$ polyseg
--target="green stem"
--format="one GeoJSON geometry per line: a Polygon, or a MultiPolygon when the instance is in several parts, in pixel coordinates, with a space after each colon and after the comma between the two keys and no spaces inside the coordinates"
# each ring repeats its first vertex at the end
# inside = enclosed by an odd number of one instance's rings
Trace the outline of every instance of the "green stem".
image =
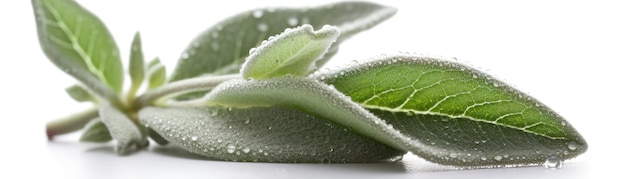
{"type": "Polygon", "coordinates": [[[76,113],[71,115],[60,119],[49,122],[46,126],[46,133],[49,140],[53,140],[54,136],[68,133],[76,131],[81,129],[91,120],[98,117],[98,109],[94,107],[78,113],[76,113]]]}
{"type": "Polygon", "coordinates": [[[229,74],[231,75],[209,76],[202,76],[169,83],[149,91],[142,95],[138,97],[136,101],[136,105],[140,107],[151,105],[160,100],[164,98],[186,93],[213,89],[216,86],[225,81],[233,79],[240,79],[242,75],[238,74],[229,74]]]}

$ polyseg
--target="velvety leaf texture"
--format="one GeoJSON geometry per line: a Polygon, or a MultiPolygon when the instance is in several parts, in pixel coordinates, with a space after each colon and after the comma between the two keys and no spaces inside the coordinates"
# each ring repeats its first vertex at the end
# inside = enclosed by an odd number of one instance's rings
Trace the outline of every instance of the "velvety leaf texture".
{"type": "Polygon", "coordinates": [[[387,19],[396,13],[396,9],[372,3],[362,2],[342,2],[311,8],[269,8],[253,10],[241,13],[219,23],[201,34],[187,47],[169,81],[175,81],[205,74],[220,74],[237,73],[248,54],[250,49],[257,46],[264,40],[287,29],[305,24],[311,24],[315,29],[319,29],[326,25],[338,26],[342,35],[323,58],[316,63],[320,66],[336,53],[338,44],[345,39],[359,32],[367,29],[387,19]]]}
{"type": "Polygon", "coordinates": [[[37,22],[37,26],[40,43],[43,50],[49,59],[59,68],[80,81],[100,95],[107,98],[111,98],[121,91],[123,83],[123,71],[118,49],[110,33],[100,19],[72,0],[32,0],[37,22]]]}
{"type": "Polygon", "coordinates": [[[117,142],[116,150],[120,155],[128,154],[135,151],[148,145],[146,138],[146,134],[129,118],[121,111],[114,106],[107,102],[104,102],[99,105],[99,115],[102,122],[110,132],[110,134],[117,142]]]}
{"type": "Polygon", "coordinates": [[[151,107],[141,111],[139,115],[141,121],[172,143],[194,153],[215,159],[235,161],[284,162],[328,163],[369,162],[392,159],[402,156],[405,152],[397,150],[363,136],[350,132],[346,128],[332,124],[320,119],[289,108],[279,107],[237,109],[214,107],[180,108],[155,108],[151,107]]]}
{"type": "Polygon", "coordinates": [[[145,77],[145,72],[144,57],[142,49],[141,38],[141,37],[138,31],[134,37],[131,45],[131,49],[129,61],[129,73],[131,81],[131,85],[133,89],[139,88],[145,77]]]}
{"type": "Polygon", "coordinates": [[[80,140],[82,142],[92,142],[101,143],[108,142],[112,140],[112,137],[108,129],[104,123],[98,118],[96,118],[87,124],[84,128],[84,133],[81,135],[80,140]]]}
{"type": "Polygon", "coordinates": [[[331,85],[384,120],[404,134],[433,148],[439,148],[445,156],[425,156],[428,160],[451,165],[505,165],[542,164],[549,156],[556,156],[565,159],[570,159],[586,151],[587,146],[585,141],[570,124],[548,107],[536,100],[487,75],[467,66],[454,62],[434,58],[405,55],[398,55],[384,58],[317,77],[331,85]]]}
{"type": "Polygon", "coordinates": [[[250,55],[246,60],[242,67],[241,72],[244,78],[249,78],[260,79],[286,75],[303,76],[308,75],[316,69],[315,62],[321,58],[326,53],[328,49],[336,40],[340,33],[338,28],[331,26],[325,26],[315,32],[312,26],[307,24],[293,29],[289,29],[277,36],[270,37],[268,41],[255,48],[250,51],[250,55]]]}

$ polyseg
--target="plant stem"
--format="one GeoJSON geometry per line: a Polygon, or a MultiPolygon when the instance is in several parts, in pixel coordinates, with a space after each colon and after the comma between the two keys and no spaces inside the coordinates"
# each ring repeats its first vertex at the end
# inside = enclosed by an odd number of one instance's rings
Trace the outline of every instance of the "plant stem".
{"type": "Polygon", "coordinates": [[[191,92],[207,90],[213,89],[216,86],[225,81],[233,79],[237,79],[241,78],[241,74],[228,74],[230,75],[210,76],[202,76],[169,83],[149,91],[142,95],[138,97],[136,101],[136,105],[140,107],[145,106],[151,105],[157,101],[163,98],[191,92]]]}
{"type": "Polygon", "coordinates": [[[46,126],[46,133],[49,140],[53,140],[54,136],[68,133],[76,131],[83,128],[89,121],[97,117],[98,117],[98,109],[94,107],[86,110],[60,119],[49,122],[46,126]]]}

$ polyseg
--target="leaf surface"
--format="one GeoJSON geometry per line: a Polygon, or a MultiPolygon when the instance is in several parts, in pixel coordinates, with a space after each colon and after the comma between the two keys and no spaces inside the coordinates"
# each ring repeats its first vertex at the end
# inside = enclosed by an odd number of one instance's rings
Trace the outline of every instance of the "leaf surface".
{"type": "Polygon", "coordinates": [[[104,123],[98,118],[96,118],[88,123],[84,128],[84,131],[80,138],[81,143],[82,142],[91,142],[102,143],[111,141],[112,139],[111,135],[108,129],[104,123]]]}
{"type": "Polygon", "coordinates": [[[78,102],[83,102],[92,101],[96,102],[96,98],[94,98],[92,94],[87,91],[83,86],[77,84],[67,87],[65,90],[68,95],[73,99],[78,102]]]}
{"type": "Polygon", "coordinates": [[[129,154],[148,145],[146,138],[146,134],[125,114],[114,106],[107,102],[104,102],[99,105],[99,114],[101,121],[105,124],[107,129],[110,131],[110,135],[117,141],[116,151],[121,155],[129,154]]]}
{"type": "Polygon", "coordinates": [[[249,78],[260,79],[286,75],[303,76],[308,75],[316,69],[315,62],[322,57],[336,40],[340,33],[338,28],[331,26],[325,26],[315,32],[311,25],[306,24],[293,29],[290,29],[276,36],[270,37],[267,42],[263,43],[258,47],[251,50],[250,56],[246,60],[242,67],[241,72],[244,78],[249,78]]]}
{"type": "Polygon", "coordinates": [[[116,93],[121,91],[123,83],[123,72],[122,65],[120,60],[118,48],[110,33],[100,19],[86,9],[81,6],[73,0],[32,0],[37,22],[37,28],[41,47],[49,59],[58,67],[62,70],[80,81],[100,95],[106,98],[113,99],[116,93]]]}
{"type": "Polygon", "coordinates": [[[281,107],[237,109],[215,107],[177,108],[159,108],[149,107],[140,112],[139,117],[141,121],[172,143],[194,153],[215,159],[235,161],[281,162],[332,163],[382,161],[400,156],[406,153],[394,149],[363,136],[350,132],[344,128],[292,109],[281,107]]]}
{"type": "Polygon", "coordinates": [[[134,37],[132,42],[131,47],[129,66],[129,73],[131,81],[131,88],[133,93],[139,88],[143,81],[145,77],[145,73],[144,58],[142,48],[141,38],[139,32],[137,32],[134,37]]]}
{"type": "Polygon", "coordinates": [[[205,74],[224,74],[237,73],[248,55],[250,49],[259,45],[264,40],[289,28],[305,24],[311,24],[315,29],[319,29],[326,25],[338,26],[342,35],[321,60],[317,61],[317,67],[321,66],[336,53],[339,43],[355,34],[378,24],[396,13],[397,9],[367,2],[343,2],[310,8],[269,8],[252,10],[238,14],[221,22],[202,33],[190,44],[182,55],[169,81],[176,81],[205,74]]]}
{"type": "Polygon", "coordinates": [[[318,78],[331,85],[384,120],[405,135],[440,152],[432,154],[426,153],[418,154],[434,162],[452,165],[470,166],[477,165],[483,166],[530,165],[542,164],[548,157],[555,156],[565,159],[570,159],[586,151],[586,142],[568,122],[552,110],[537,100],[488,75],[456,62],[427,57],[421,57],[406,55],[398,55],[384,58],[328,74],[318,76],[318,78]]]}

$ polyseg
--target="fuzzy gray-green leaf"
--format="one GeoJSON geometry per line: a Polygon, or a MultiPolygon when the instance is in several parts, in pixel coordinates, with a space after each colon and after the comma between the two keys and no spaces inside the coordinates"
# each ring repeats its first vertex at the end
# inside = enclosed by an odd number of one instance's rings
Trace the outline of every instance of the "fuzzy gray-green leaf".
{"type": "Polygon", "coordinates": [[[144,58],[142,49],[141,38],[139,32],[136,32],[131,45],[131,49],[129,61],[129,73],[131,81],[131,90],[135,90],[140,87],[144,79],[145,73],[144,58]]]}
{"type": "Polygon", "coordinates": [[[447,165],[478,166],[537,165],[543,163],[549,156],[556,156],[562,159],[570,159],[585,152],[587,148],[586,142],[578,132],[559,115],[545,105],[500,81],[470,67],[451,61],[434,58],[405,55],[387,57],[317,77],[345,94],[397,129],[403,134],[422,142],[427,146],[437,149],[439,153],[415,153],[429,160],[447,165]]]}
{"type": "Polygon", "coordinates": [[[339,26],[342,35],[321,60],[317,60],[317,67],[321,66],[336,53],[339,43],[352,35],[376,25],[395,14],[397,9],[367,2],[342,2],[310,8],[269,8],[253,10],[241,13],[219,23],[201,34],[190,44],[182,55],[172,75],[170,82],[206,74],[225,74],[238,72],[244,60],[248,55],[250,49],[257,46],[264,40],[289,28],[295,27],[304,24],[311,24],[316,30],[325,25],[339,26]]]}
{"type": "Polygon", "coordinates": [[[306,24],[289,30],[288,30],[276,36],[270,37],[266,43],[263,43],[258,47],[251,51],[250,55],[246,60],[242,67],[241,72],[244,78],[248,78],[261,79],[287,75],[302,76],[308,75],[316,69],[315,62],[321,58],[327,51],[334,41],[335,42],[340,33],[338,28],[331,26],[325,26],[315,32],[312,26],[306,24]]]}
{"type": "Polygon", "coordinates": [[[66,88],[65,90],[68,95],[73,99],[78,102],[82,102],[93,101],[95,102],[96,99],[82,86],[80,85],[73,85],[71,86],[66,88]]]}
{"type": "Polygon", "coordinates": [[[127,115],[114,106],[107,102],[104,102],[99,105],[99,115],[101,120],[106,126],[110,132],[111,136],[117,141],[116,151],[121,155],[129,154],[148,145],[146,138],[146,134],[142,131],[143,129],[139,128],[127,115]]]}
{"type": "Polygon", "coordinates": [[[68,74],[79,80],[98,94],[109,99],[114,99],[117,93],[121,92],[123,81],[123,70],[118,51],[118,47],[106,27],[99,18],[72,0],[32,0],[33,7],[37,23],[37,28],[41,47],[46,55],[55,65],[68,74]]]}
{"type": "Polygon", "coordinates": [[[80,138],[81,143],[82,142],[91,142],[102,143],[111,141],[112,139],[111,135],[108,129],[104,123],[98,118],[96,118],[90,122],[84,127],[84,131],[80,138]]]}
{"type": "Polygon", "coordinates": [[[291,109],[282,107],[233,109],[214,107],[157,108],[151,107],[142,110],[139,115],[141,121],[172,143],[191,152],[215,159],[237,161],[321,163],[336,162],[371,162],[391,159],[402,155],[406,152],[397,150],[368,138],[351,132],[343,127],[332,124],[313,116],[291,109]]]}
{"type": "Polygon", "coordinates": [[[165,66],[161,64],[159,58],[154,58],[148,65],[148,70],[147,74],[148,78],[148,89],[152,89],[161,86],[165,81],[166,75],[166,71],[165,66]]]}

